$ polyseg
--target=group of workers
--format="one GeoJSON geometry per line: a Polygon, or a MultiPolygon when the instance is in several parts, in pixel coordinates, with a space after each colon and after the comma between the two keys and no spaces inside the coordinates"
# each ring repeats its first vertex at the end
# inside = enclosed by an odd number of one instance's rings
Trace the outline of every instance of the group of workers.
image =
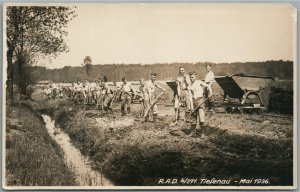
{"type": "Polygon", "coordinates": [[[63,96],[63,83],[57,83],[59,84],[53,83],[52,83],[48,86],[50,87],[44,87],[44,99],[46,100],[51,99],[62,98],[63,96]]]}
{"type": "MultiPolygon", "coordinates": [[[[46,98],[51,98],[54,92],[55,97],[61,97],[65,94],[77,103],[81,103],[85,105],[94,102],[96,103],[96,107],[98,110],[101,104],[102,111],[112,111],[112,102],[115,100],[121,100],[121,110],[122,116],[126,116],[130,111],[132,99],[138,95],[141,100],[141,111],[140,116],[145,117],[145,121],[149,121],[149,116],[152,116],[152,121],[156,121],[158,113],[157,100],[166,90],[156,82],[157,73],[151,73],[150,81],[145,81],[144,79],[140,79],[139,91],[134,90],[131,83],[127,81],[126,77],[123,77],[121,85],[117,85],[115,81],[113,82],[114,86],[109,86],[107,77],[98,78],[94,84],[86,80],[83,84],[82,82],[72,83],[72,86],[65,86],[61,83],[57,84],[52,83],[49,88],[45,89],[46,98]],[[156,93],[156,89],[161,90],[161,94],[157,97],[156,93]]],[[[179,67],[179,75],[176,81],[177,87],[177,91],[174,92],[174,97],[175,119],[173,124],[177,124],[180,117],[180,108],[184,103],[185,111],[185,118],[189,115],[193,114],[196,119],[196,129],[200,129],[205,121],[205,103],[210,111],[211,109],[210,95],[212,97],[212,89],[211,87],[214,81],[214,74],[211,70],[211,66],[209,64],[205,66],[207,71],[204,81],[197,79],[197,73],[194,71],[186,74],[184,67],[179,67]]]]}
{"type": "Polygon", "coordinates": [[[212,111],[212,104],[211,100],[212,92],[212,85],[215,81],[214,78],[214,74],[211,70],[211,66],[209,64],[205,66],[207,71],[204,81],[197,79],[197,72],[193,71],[187,74],[182,66],[179,69],[179,76],[176,81],[177,83],[177,92],[174,93],[174,97],[175,119],[174,124],[177,124],[179,119],[180,109],[181,103],[184,102],[185,110],[185,119],[190,115],[194,115],[196,119],[196,130],[201,129],[205,122],[205,106],[207,103],[208,110],[212,111]]]}

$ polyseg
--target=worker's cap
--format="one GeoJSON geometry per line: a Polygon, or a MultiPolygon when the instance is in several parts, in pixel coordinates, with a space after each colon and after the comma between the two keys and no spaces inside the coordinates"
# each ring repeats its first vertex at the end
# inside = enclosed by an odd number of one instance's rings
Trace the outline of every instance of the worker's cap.
{"type": "Polygon", "coordinates": [[[157,73],[151,73],[151,76],[157,76],[157,73]]]}

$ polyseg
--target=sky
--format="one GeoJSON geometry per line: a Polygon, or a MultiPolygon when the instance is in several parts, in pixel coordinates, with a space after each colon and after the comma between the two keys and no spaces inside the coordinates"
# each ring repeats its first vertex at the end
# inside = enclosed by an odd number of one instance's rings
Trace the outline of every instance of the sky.
{"type": "Polygon", "coordinates": [[[63,53],[58,57],[50,62],[46,60],[42,64],[48,68],[61,68],[65,66],[81,66],[85,56],[91,56],[93,64],[143,64],[185,62],[193,63],[202,62],[212,62],[216,63],[229,62],[241,62],[275,60],[294,60],[296,35],[296,12],[289,4],[79,4],[76,9],[78,16],[69,23],[67,42],[70,49],[69,53],[63,53]]]}

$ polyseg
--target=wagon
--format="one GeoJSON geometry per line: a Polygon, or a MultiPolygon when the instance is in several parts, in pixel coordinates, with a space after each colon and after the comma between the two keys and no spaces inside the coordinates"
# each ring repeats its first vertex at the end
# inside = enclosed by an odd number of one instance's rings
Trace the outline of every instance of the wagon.
{"type": "Polygon", "coordinates": [[[238,74],[228,76],[219,76],[215,77],[215,80],[219,85],[222,89],[224,93],[223,98],[223,106],[227,112],[237,111],[244,112],[251,112],[258,111],[266,109],[269,95],[267,89],[271,87],[275,81],[274,77],[262,76],[250,75],[238,74]],[[226,98],[229,101],[225,102],[226,98]]]}
{"type": "MultiPolygon", "coordinates": [[[[174,98],[176,97],[174,96],[178,94],[177,86],[177,82],[175,81],[167,81],[166,84],[172,89],[173,93],[173,98],[174,98]]],[[[185,102],[181,101],[179,104],[180,104],[180,107],[185,107],[185,102]]],[[[174,103],[174,99],[173,100],[174,103]]]]}

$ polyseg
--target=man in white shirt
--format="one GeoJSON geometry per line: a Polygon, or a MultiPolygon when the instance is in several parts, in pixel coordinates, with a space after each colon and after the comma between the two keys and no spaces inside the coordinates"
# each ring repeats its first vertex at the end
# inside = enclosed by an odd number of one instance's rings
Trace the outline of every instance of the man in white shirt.
{"type": "Polygon", "coordinates": [[[103,83],[101,78],[97,78],[95,82],[94,87],[92,89],[92,95],[94,96],[92,96],[96,104],[96,108],[94,109],[99,109],[100,104],[104,102],[102,102],[102,97],[103,83]]]}
{"type": "Polygon", "coordinates": [[[87,90],[91,89],[90,88],[90,82],[86,79],[84,83],[83,84],[84,88],[87,90]]]}
{"type": "Polygon", "coordinates": [[[103,79],[104,84],[103,85],[103,90],[104,100],[103,102],[104,110],[108,110],[112,111],[112,107],[111,109],[112,105],[111,107],[112,100],[114,96],[112,91],[108,84],[108,80],[106,76],[103,79]]]}
{"type": "Polygon", "coordinates": [[[180,100],[185,102],[186,112],[186,117],[190,112],[193,107],[192,105],[192,101],[190,89],[190,84],[191,84],[189,75],[185,73],[185,69],[182,67],[180,67],[179,70],[179,76],[176,81],[177,83],[177,95],[175,95],[174,101],[175,101],[174,105],[176,117],[175,118],[175,123],[176,125],[179,118],[179,108],[180,100]]]}
{"type": "MultiPolygon", "coordinates": [[[[211,65],[209,64],[207,64],[206,67],[207,72],[205,76],[205,83],[209,85],[211,87],[213,86],[211,85],[215,82],[215,78],[214,80],[215,77],[214,74],[211,69],[211,65]]],[[[207,106],[209,111],[212,111],[213,104],[211,100],[209,98],[207,101],[207,106]]],[[[209,90],[206,88],[205,87],[204,94],[205,92],[205,97],[208,98],[208,96],[209,90]]]]}
{"type": "Polygon", "coordinates": [[[79,91],[77,92],[82,91],[83,86],[81,82],[80,81],[76,81],[78,82],[74,84],[74,87],[75,91],[79,91]]]}
{"type": "MultiPolygon", "coordinates": [[[[152,109],[150,111],[153,115],[153,121],[155,122],[157,118],[158,110],[158,108],[156,104],[154,104],[155,96],[154,92],[156,87],[160,89],[165,92],[165,89],[161,87],[161,86],[156,83],[156,78],[157,74],[155,73],[151,73],[151,80],[146,83],[146,97],[144,98],[145,100],[145,110],[147,110],[153,105],[152,109]]],[[[148,114],[144,114],[144,116],[146,115],[148,114]]],[[[148,115],[149,117],[149,112],[148,115]]]]}
{"type": "Polygon", "coordinates": [[[205,111],[205,105],[203,97],[203,91],[202,86],[203,86],[208,89],[209,93],[209,97],[212,93],[210,85],[209,85],[204,82],[200,80],[196,80],[197,78],[197,76],[195,72],[190,72],[190,77],[191,83],[190,87],[191,91],[196,114],[196,131],[198,131],[201,129],[201,125],[204,125],[205,119],[205,114],[204,109],[205,111]]]}
{"type": "Polygon", "coordinates": [[[121,92],[122,90],[121,97],[121,110],[122,116],[126,116],[128,112],[129,113],[130,113],[131,97],[130,91],[134,92],[134,89],[133,91],[131,83],[127,82],[127,79],[124,77],[122,77],[122,82],[123,82],[121,86],[121,92]]]}
{"type": "Polygon", "coordinates": [[[64,87],[63,82],[61,82],[58,84],[59,96],[61,99],[63,96],[63,91],[64,87]]]}
{"type": "Polygon", "coordinates": [[[75,104],[76,104],[83,101],[84,99],[84,94],[85,96],[83,85],[80,81],[76,81],[78,82],[74,84],[74,98],[75,104]]]}
{"type": "Polygon", "coordinates": [[[59,89],[57,84],[55,83],[51,83],[50,88],[51,86],[50,90],[51,88],[52,99],[56,99],[59,95],[59,89]]]}
{"type": "Polygon", "coordinates": [[[45,92],[44,99],[47,100],[52,98],[51,95],[51,91],[50,86],[49,88],[48,86],[44,88],[44,94],[45,92]]]}
{"type": "Polygon", "coordinates": [[[86,98],[87,96],[88,91],[89,93],[90,88],[90,84],[88,80],[84,80],[86,81],[82,84],[85,95],[86,98]]]}

